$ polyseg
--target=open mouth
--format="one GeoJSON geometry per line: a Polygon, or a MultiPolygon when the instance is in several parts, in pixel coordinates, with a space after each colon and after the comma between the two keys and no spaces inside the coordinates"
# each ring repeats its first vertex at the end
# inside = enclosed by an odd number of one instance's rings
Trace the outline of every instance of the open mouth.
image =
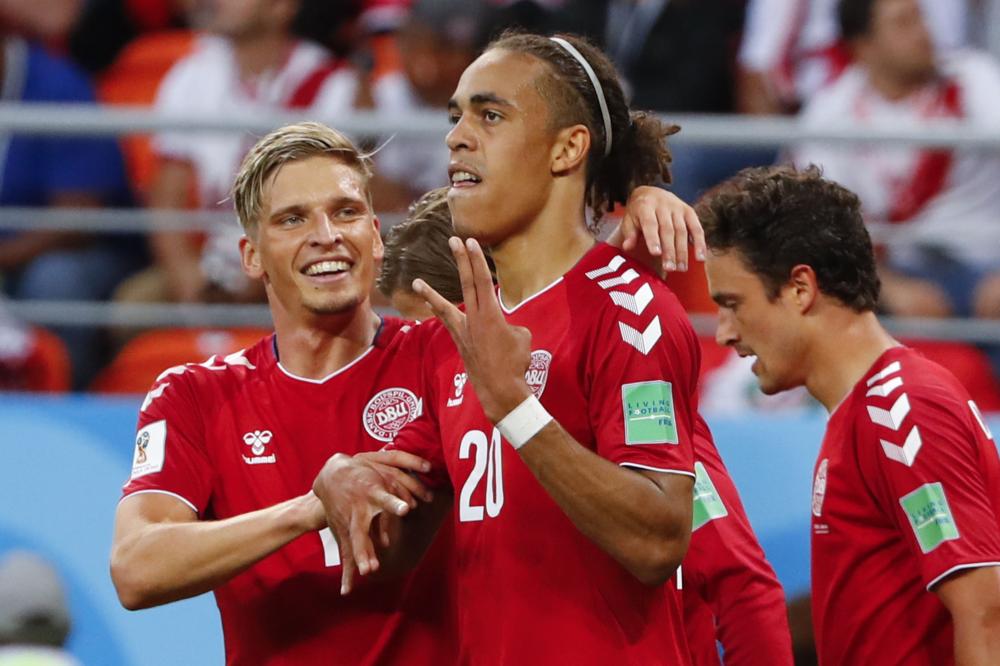
{"type": "Polygon", "coordinates": [[[466,188],[473,187],[482,182],[481,176],[470,167],[460,163],[452,163],[449,167],[449,175],[452,188],[466,188]]]}
{"type": "Polygon", "coordinates": [[[301,272],[308,277],[319,279],[334,279],[349,272],[352,266],[350,262],[341,260],[322,260],[307,265],[301,272]]]}

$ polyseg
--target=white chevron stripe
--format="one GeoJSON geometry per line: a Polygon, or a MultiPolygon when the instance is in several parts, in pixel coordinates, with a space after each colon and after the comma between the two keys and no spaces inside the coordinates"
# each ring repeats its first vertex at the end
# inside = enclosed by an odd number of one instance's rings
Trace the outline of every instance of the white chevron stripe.
{"type": "Polygon", "coordinates": [[[660,338],[662,334],[659,317],[657,315],[642,333],[623,322],[619,322],[620,332],[623,340],[645,355],[648,355],[654,345],[660,338]]]}
{"type": "Polygon", "coordinates": [[[899,361],[895,361],[886,367],[881,371],[867,380],[867,386],[871,386],[882,379],[901,370],[901,365],[899,361]]]}
{"type": "Polygon", "coordinates": [[[896,445],[883,439],[880,440],[885,455],[892,460],[899,462],[908,466],[912,466],[922,445],[922,440],[917,426],[914,425],[902,446],[896,445]]]}
{"type": "Polygon", "coordinates": [[[870,418],[876,424],[898,431],[904,419],[910,410],[910,406],[907,394],[903,393],[896,401],[889,410],[887,410],[869,405],[866,405],[870,418]]]}
{"type": "Polygon", "coordinates": [[[625,263],[625,259],[621,255],[616,255],[607,266],[587,272],[586,275],[589,279],[595,279],[615,272],[625,263]]]}
{"type": "Polygon", "coordinates": [[[886,397],[890,395],[898,388],[903,385],[903,380],[901,377],[897,376],[882,384],[874,386],[867,391],[866,396],[871,396],[886,397]]]}
{"type": "Polygon", "coordinates": [[[969,400],[967,403],[975,418],[981,428],[988,439],[993,440],[993,436],[991,430],[987,425],[977,405],[973,400],[969,400]]]}
{"type": "Polygon", "coordinates": [[[140,412],[144,412],[152,403],[156,398],[161,397],[164,391],[170,384],[166,382],[149,391],[144,399],[140,408],[140,412]]]}
{"type": "Polygon", "coordinates": [[[629,268],[624,273],[617,277],[599,281],[598,284],[601,288],[606,289],[617,286],[625,285],[630,283],[639,277],[639,275],[634,269],[629,268]]]}
{"type": "Polygon", "coordinates": [[[624,308],[637,315],[641,315],[647,306],[653,299],[653,293],[649,283],[643,283],[633,296],[625,292],[615,291],[610,292],[611,299],[617,305],[624,308]]]}

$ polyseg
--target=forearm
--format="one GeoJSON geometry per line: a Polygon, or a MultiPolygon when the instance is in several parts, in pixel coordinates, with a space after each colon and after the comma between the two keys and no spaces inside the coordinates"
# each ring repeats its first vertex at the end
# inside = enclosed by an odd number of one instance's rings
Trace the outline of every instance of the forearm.
{"type": "Polygon", "coordinates": [[[151,522],[131,531],[114,544],[111,562],[112,577],[123,605],[132,610],[154,606],[197,595],[211,590],[314,527],[310,523],[306,495],[264,509],[218,521],[151,522]]]}
{"type": "Polygon", "coordinates": [[[977,613],[962,614],[954,618],[954,632],[955,662],[956,666],[986,666],[1000,664],[1000,607],[994,607],[977,613]]]}
{"type": "Polygon", "coordinates": [[[597,455],[577,442],[553,420],[519,450],[520,455],[542,485],[580,531],[620,563],[643,583],[660,584],[672,575],[686,551],[690,536],[692,503],[691,484],[685,484],[686,492],[677,493],[679,497],[669,497],[660,486],[642,473],[622,467],[597,455]]]}

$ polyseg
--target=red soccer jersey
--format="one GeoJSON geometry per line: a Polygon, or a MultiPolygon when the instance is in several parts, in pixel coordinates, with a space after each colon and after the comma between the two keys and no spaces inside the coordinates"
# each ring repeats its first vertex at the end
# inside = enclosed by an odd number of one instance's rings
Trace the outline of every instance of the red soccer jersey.
{"type": "Polygon", "coordinates": [[[723,645],[726,666],[791,666],[793,659],[784,592],[752,529],[734,484],[715,446],[707,424],[698,416],[694,440],[696,479],[691,543],[682,568],[683,594],[685,626],[694,666],[717,666],[721,664],[716,642],[723,645]]]}
{"type": "Polygon", "coordinates": [[[929,589],[952,572],[969,567],[1000,565],[1000,461],[989,431],[966,391],[949,372],[908,347],[895,347],[885,352],[832,413],[815,471],[812,507],[812,603],[817,649],[822,666],[877,664],[940,666],[954,663],[952,623],[947,609],[929,589]]]}
{"type": "MultiPolygon", "coordinates": [[[[170,493],[186,503],[203,519],[223,519],[273,505],[306,492],[327,458],[337,452],[353,453],[380,449],[421,410],[419,338],[398,320],[386,318],[373,346],[355,361],[321,381],[295,377],[278,364],[273,336],[268,336],[249,349],[203,363],[175,367],[163,373],[142,404],[133,474],[124,487],[124,496],[145,492],[170,493]]],[[[453,660],[449,577],[445,561],[451,546],[447,529],[413,574],[399,583],[363,583],[349,598],[340,596],[339,551],[329,529],[303,535],[214,590],[224,629],[227,664],[362,664],[381,663],[442,664],[453,660]]]]}
{"type": "MultiPolygon", "coordinates": [[[[487,418],[467,380],[462,360],[443,327],[430,321],[436,360],[431,364],[424,418],[412,422],[393,443],[434,463],[433,480],[454,488],[460,661],[481,666],[493,664],[688,664],[679,599],[662,588],[645,586],[587,538],[569,520],[487,418]]],[[[531,329],[533,353],[526,379],[547,410],[579,443],[616,464],[693,476],[692,433],[696,411],[699,343],[679,303],[656,277],[619,255],[616,249],[600,243],[561,279],[506,313],[507,322],[531,329]]]]}

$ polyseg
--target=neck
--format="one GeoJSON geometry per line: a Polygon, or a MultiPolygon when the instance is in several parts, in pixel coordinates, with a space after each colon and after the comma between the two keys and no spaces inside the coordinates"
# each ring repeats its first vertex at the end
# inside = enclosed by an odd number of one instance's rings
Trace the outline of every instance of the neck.
{"type": "Polygon", "coordinates": [[[819,323],[823,329],[817,332],[815,345],[809,350],[810,366],[807,370],[806,385],[809,392],[826,407],[829,412],[833,411],[870,369],[875,362],[886,350],[899,345],[881,325],[873,312],[857,313],[844,307],[837,307],[834,315],[819,323]],[[837,335],[830,335],[829,331],[837,331],[837,335]]]}
{"type": "Polygon", "coordinates": [[[934,76],[916,77],[908,79],[901,77],[897,74],[888,72],[877,67],[869,66],[867,69],[869,85],[884,98],[891,101],[897,101],[910,96],[933,81],[934,76]]]}
{"type": "Polygon", "coordinates": [[[252,79],[270,70],[278,68],[285,60],[293,40],[288,34],[282,31],[275,31],[256,35],[243,39],[236,38],[231,40],[234,56],[241,79],[252,79]]]}
{"type": "Polygon", "coordinates": [[[570,206],[560,204],[558,196],[554,196],[544,210],[520,231],[490,249],[496,268],[503,304],[508,307],[513,307],[537,293],[571,269],[595,243],[594,237],[586,227],[584,208],[578,203],[583,200],[581,195],[576,198],[576,206],[570,198],[570,206]]]}
{"type": "Polygon", "coordinates": [[[309,379],[321,379],[342,368],[359,357],[372,344],[380,322],[368,300],[346,313],[330,315],[314,315],[309,322],[293,321],[272,302],[271,312],[274,320],[278,353],[281,365],[292,374],[309,379]]]}

